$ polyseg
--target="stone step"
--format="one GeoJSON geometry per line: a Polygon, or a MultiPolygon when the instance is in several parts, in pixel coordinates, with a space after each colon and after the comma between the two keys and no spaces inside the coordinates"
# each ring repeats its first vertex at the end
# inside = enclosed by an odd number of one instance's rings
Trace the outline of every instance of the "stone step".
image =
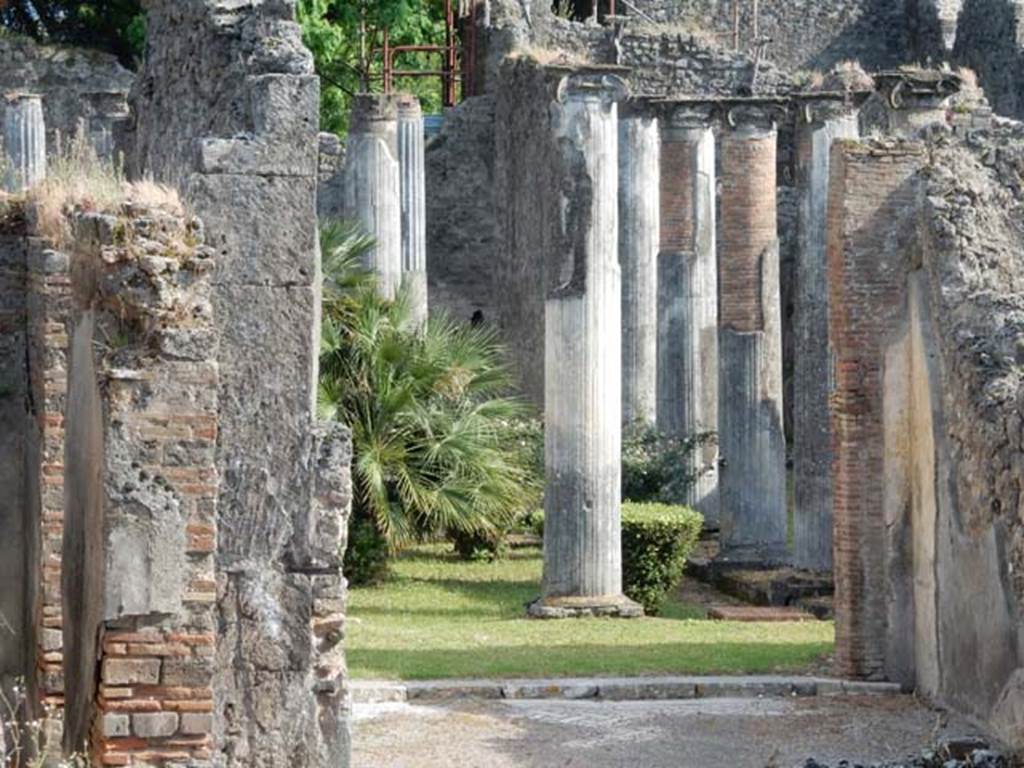
{"type": "Polygon", "coordinates": [[[708,611],[708,619],[743,622],[788,622],[817,621],[816,616],[799,608],[792,607],[758,606],[712,605],[708,611]]]}
{"type": "Polygon", "coordinates": [[[902,691],[898,683],[855,681],[823,677],[795,676],[661,676],[663,677],[512,679],[505,680],[463,679],[423,681],[396,681],[376,680],[356,681],[351,684],[352,700],[358,704],[419,702],[424,703],[456,699],[590,699],[612,701],[720,698],[799,697],[837,695],[896,695],[902,691]]]}

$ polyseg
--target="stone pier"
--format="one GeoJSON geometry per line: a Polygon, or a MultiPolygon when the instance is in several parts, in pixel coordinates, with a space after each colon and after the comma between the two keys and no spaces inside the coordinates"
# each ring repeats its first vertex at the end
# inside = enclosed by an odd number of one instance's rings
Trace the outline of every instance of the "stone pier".
{"type": "Polygon", "coordinates": [[[618,122],[616,101],[624,95],[625,86],[617,76],[593,73],[562,78],[551,106],[554,160],[558,165],[556,195],[560,197],[562,214],[552,239],[546,279],[545,324],[545,460],[546,476],[543,586],[541,598],[530,606],[529,613],[539,618],[597,614],[640,615],[643,609],[622,595],[621,530],[621,290],[618,257],[618,122]]]}
{"type": "Polygon", "coordinates": [[[624,424],[654,425],[656,416],[657,346],[657,266],[659,223],[659,131],[657,118],[641,105],[631,105],[629,113],[624,113],[619,123],[619,257],[622,271],[622,403],[624,424]]]}
{"type": "Polygon", "coordinates": [[[400,170],[401,210],[401,279],[408,292],[413,323],[419,326],[426,322],[428,311],[428,300],[426,256],[425,179],[424,150],[424,131],[422,111],[418,100],[415,96],[404,94],[396,97],[397,105],[398,154],[400,170]]]}
{"type": "Polygon", "coordinates": [[[343,206],[346,216],[360,223],[366,232],[375,238],[375,247],[365,256],[365,266],[377,275],[379,291],[386,297],[394,297],[402,278],[402,232],[401,187],[398,136],[398,107],[394,97],[372,94],[361,94],[355,98],[352,109],[344,179],[343,206]]]}
{"type": "Polygon", "coordinates": [[[36,95],[16,93],[3,96],[3,162],[0,166],[3,172],[2,189],[9,192],[20,192],[34,185],[46,177],[46,137],[41,96],[36,95]]]}
{"type": "Polygon", "coordinates": [[[794,431],[794,472],[795,492],[793,554],[796,567],[818,571],[830,571],[833,559],[832,540],[831,441],[829,401],[832,384],[831,353],[828,341],[828,271],[826,253],[826,213],[828,208],[830,153],[833,140],[857,138],[859,132],[857,114],[842,105],[814,104],[805,106],[805,119],[798,125],[796,141],[797,181],[800,197],[794,333],[795,338],[793,427],[794,431]]]}
{"type": "MultiPolygon", "coordinates": [[[[661,229],[658,261],[657,416],[658,429],[665,434],[693,440],[718,429],[718,375],[716,227],[715,198],[715,140],[706,113],[689,110],[673,110],[662,126],[661,203],[661,229]]],[[[708,527],[718,527],[719,519],[717,440],[709,439],[695,446],[688,470],[695,476],[688,502],[703,513],[708,527]]]]}
{"type": "Polygon", "coordinates": [[[719,332],[720,376],[719,401],[719,433],[723,461],[720,478],[722,551],[729,559],[779,563],[786,559],[787,524],[780,301],[779,252],[776,218],[776,130],[764,116],[750,116],[742,119],[732,118],[735,127],[726,129],[722,138],[722,171],[719,332]]]}

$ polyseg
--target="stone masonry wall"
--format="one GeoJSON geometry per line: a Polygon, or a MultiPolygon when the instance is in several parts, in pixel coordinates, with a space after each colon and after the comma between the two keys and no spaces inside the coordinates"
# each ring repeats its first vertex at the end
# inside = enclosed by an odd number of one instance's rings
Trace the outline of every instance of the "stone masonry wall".
{"type": "Polygon", "coordinates": [[[998,120],[992,130],[969,132],[964,143],[941,131],[929,143],[841,142],[834,146],[830,196],[829,227],[831,339],[835,354],[836,389],[833,403],[838,673],[898,680],[984,723],[995,735],[1018,749],[1024,744],[1024,582],[1019,575],[1024,556],[1024,520],[1020,515],[1023,479],[1020,418],[1024,385],[1020,350],[1024,333],[1024,284],[1021,280],[1022,124],[998,120]]]}
{"type": "Polygon", "coordinates": [[[220,480],[218,492],[217,595],[218,631],[213,685],[215,761],[224,766],[346,766],[349,754],[348,705],[341,640],[344,630],[344,583],[340,571],[348,511],[350,443],[345,427],[315,422],[320,280],[316,205],[319,85],[289,0],[257,0],[242,4],[229,0],[150,0],[147,60],[134,94],[136,148],[133,169],[177,185],[207,226],[208,241],[217,251],[213,296],[220,374],[220,420],[216,459],[220,480]]]}
{"type": "MultiPolygon", "coordinates": [[[[769,38],[768,58],[780,66],[792,70],[813,69],[825,72],[841,60],[858,60],[868,69],[890,67],[913,57],[918,10],[915,4],[885,0],[760,0],[756,36],[769,38]]],[[[634,5],[656,21],[672,23],[684,30],[700,33],[724,46],[731,46],[733,41],[735,0],[637,0],[634,5]]],[[[741,51],[752,51],[755,35],[753,2],[739,2],[739,39],[741,51]]]]}
{"type": "Polygon", "coordinates": [[[211,765],[216,585],[214,567],[216,529],[218,370],[209,279],[213,253],[203,246],[200,224],[165,211],[127,204],[119,215],[79,214],[73,220],[74,241],[69,253],[74,306],[70,318],[65,460],[67,489],[62,557],[66,686],[65,747],[71,752],[85,743],[101,765],[159,765],[186,761],[195,766],[211,765]]]}
{"type": "Polygon", "coordinates": [[[1024,25],[1024,0],[965,0],[959,21],[954,57],[957,62],[974,70],[979,76],[980,82],[993,109],[999,114],[1019,118],[1024,117],[1024,25]]]}
{"type": "Polygon", "coordinates": [[[81,123],[94,144],[103,156],[123,147],[121,143],[128,116],[127,97],[134,78],[133,74],[120,65],[113,56],[92,50],[41,45],[28,38],[0,31],[0,94],[14,91],[35,93],[43,97],[44,118],[47,130],[47,149],[52,153],[56,149],[58,136],[66,143],[76,132],[81,123]]]}

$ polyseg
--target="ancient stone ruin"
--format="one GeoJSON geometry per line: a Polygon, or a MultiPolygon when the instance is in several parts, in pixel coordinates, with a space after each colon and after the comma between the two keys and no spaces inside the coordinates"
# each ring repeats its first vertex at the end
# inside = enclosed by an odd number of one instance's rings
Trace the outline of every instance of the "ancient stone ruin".
{"type": "Polygon", "coordinates": [[[354,218],[377,240],[366,261],[387,297],[405,286],[417,326],[438,310],[495,324],[510,351],[525,394],[544,412],[547,444],[544,587],[528,611],[536,617],[642,614],[622,593],[619,533],[622,433],[634,421],[680,438],[709,433],[690,459],[691,502],[719,534],[721,567],[791,565],[835,582],[836,675],[895,682],[971,717],[1007,745],[1024,750],[1024,165],[1022,6],[1014,0],[768,2],[758,16],[709,0],[634,0],[622,14],[587,24],[558,17],[546,4],[514,0],[473,2],[472,87],[426,143],[420,104],[401,93],[359,95],[346,142],[318,133],[320,86],[289,0],[147,0],[148,52],[136,76],[112,62],[0,36],[0,84],[5,166],[0,214],[0,584],[0,687],[24,676],[33,715],[52,712],[52,737],[100,765],[348,766],[350,717],[344,656],[345,582],[341,574],[349,508],[351,447],[347,428],[315,417],[321,277],[317,216],[354,218]],[[133,185],[98,207],[43,205],[50,157],[76,132],[101,157],[124,156],[133,185]]]}

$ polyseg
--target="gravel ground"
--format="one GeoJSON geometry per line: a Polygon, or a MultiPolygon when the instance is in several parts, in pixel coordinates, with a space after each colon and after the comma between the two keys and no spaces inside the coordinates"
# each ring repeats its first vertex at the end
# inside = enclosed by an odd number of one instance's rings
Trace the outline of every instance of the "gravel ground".
{"type": "Polygon", "coordinates": [[[606,702],[580,701],[468,701],[434,705],[370,704],[355,706],[354,768],[634,768],[796,768],[812,757],[826,764],[844,759],[864,763],[896,760],[919,752],[942,737],[974,733],[966,723],[923,707],[909,696],[788,699],[713,699],[678,701],[606,702]]]}

